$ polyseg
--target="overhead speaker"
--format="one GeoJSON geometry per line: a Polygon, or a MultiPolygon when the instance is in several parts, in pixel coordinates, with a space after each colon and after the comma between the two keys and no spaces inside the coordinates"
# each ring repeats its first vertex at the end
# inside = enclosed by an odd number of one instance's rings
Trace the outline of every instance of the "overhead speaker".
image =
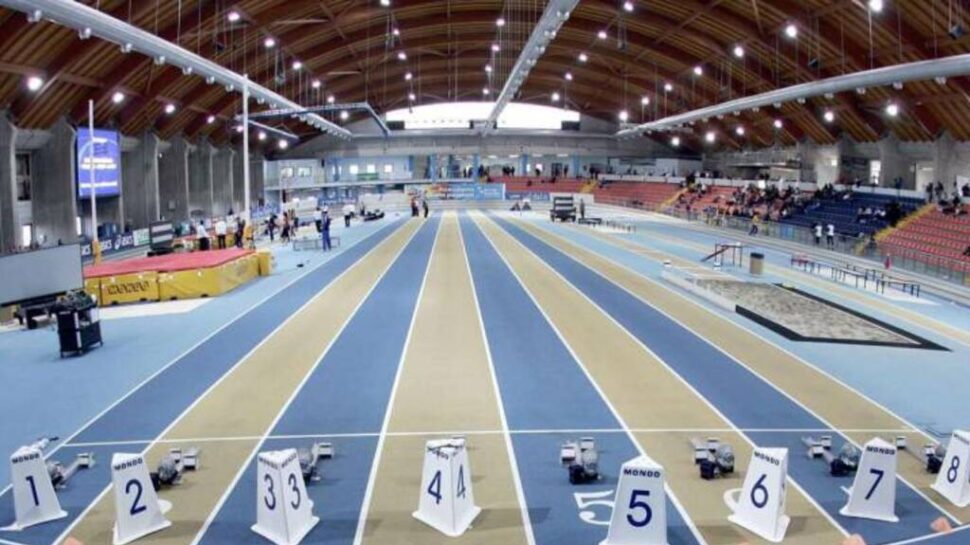
{"type": "Polygon", "coordinates": [[[568,131],[580,131],[580,122],[576,121],[561,121],[561,130],[568,131]]]}
{"type": "Polygon", "coordinates": [[[386,123],[389,130],[396,131],[401,130],[405,130],[405,122],[401,120],[395,121],[387,121],[386,123]]]}

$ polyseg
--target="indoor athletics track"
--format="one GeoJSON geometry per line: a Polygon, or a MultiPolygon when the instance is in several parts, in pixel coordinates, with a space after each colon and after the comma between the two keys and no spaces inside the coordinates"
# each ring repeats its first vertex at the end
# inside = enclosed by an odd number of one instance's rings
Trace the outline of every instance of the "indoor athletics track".
{"type": "MultiPolygon", "coordinates": [[[[352,241],[205,336],[70,436],[54,457],[70,460],[76,452],[93,451],[101,464],[75,477],[59,499],[69,518],[16,533],[0,533],[0,544],[57,544],[70,534],[88,545],[109,543],[114,516],[108,462],[114,452],[146,452],[152,464],[173,445],[202,448],[202,468],[160,496],[175,504],[167,516],[175,525],[138,543],[220,544],[264,542],[248,528],[255,520],[255,453],[325,440],[333,442],[337,457],[321,463],[324,479],[307,486],[321,521],[303,543],[354,544],[417,543],[592,544],[604,538],[619,465],[643,451],[667,469],[669,542],[675,545],[766,543],[728,522],[723,493],[740,487],[753,446],[790,448],[788,510],[793,519],[785,544],[837,544],[853,532],[873,543],[959,543],[964,531],[924,541],[932,521],[945,516],[955,525],[970,520],[970,509],[958,509],[928,488],[932,480],[915,457],[900,454],[896,525],[839,516],[851,480],[829,477],[825,463],[804,456],[803,435],[833,434],[836,444],[905,435],[918,447],[931,437],[912,421],[934,401],[884,395],[887,373],[901,389],[908,379],[941,372],[967,356],[967,340],[927,312],[806,278],[802,285],[881,317],[898,317],[909,329],[948,348],[949,352],[788,342],[767,329],[706,304],[658,279],[664,258],[694,263],[706,242],[675,234],[623,237],[549,223],[540,216],[470,211],[388,221],[352,241]],[[484,510],[465,536],[449,539],[414,520],[425,440],[459,433],[467,434],[476,501],[484,510]],[[596,437],[604,479],[592,485],[572,486],[558,460],[559,444],[582,436],[596,437]],[[713,436],[734,445],[740,472],[730,478],[702,482],[693,463],[689,438],[713,436]],[[832,367],[888,358],[898,360],[869,385],[832,367]]],[[[13,510],[9,489],[0,498],[0,517],[11,518],[13,510]]],[[[936,425],[956,417],[942,414],[936,425]]]]}

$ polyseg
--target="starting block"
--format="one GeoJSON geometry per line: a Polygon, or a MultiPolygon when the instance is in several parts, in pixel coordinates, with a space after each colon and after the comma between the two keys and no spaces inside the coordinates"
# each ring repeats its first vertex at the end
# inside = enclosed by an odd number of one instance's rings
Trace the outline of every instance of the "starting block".
{"type": "Polygon", "coordinates": [[[67,514],[60,505],[41,450],[46,444],[35,443],[34,445],[22,447],[12,454],[10,459],[11,469],[11,476],[14,498],[15,523],[2,529],[8,531],[19,531],[31,526],[64,518],[67,514]]]}
{"type": "Polygon", "coordinates": [[[184,450],[180,448],[172,448],[169,452],[175,463],[181,467],[181,469],[194,471],[199,468],[200,449],[192,447],[184,450]]]}
{"type": "Polygon", "coordinates": [[[753,452],[743,487],[738,498],[731,497],[738,489],[725,492],[724,501],[734,514],[727,518],[731,522],[749,530],[771,542],[777,543],[783,540],[791,519],[786,514],[786,489],[788,449],[778,448],[756,448],[753,452]]]}
{"type": "Polygon", "coordinates": [[[717,437],[708,437],[705,441],[695,437],[690,440],[693,451],[694,464],[699,466],[701,479],[712,480],[719,476],[734,473],[735,459],[732,447],[726,443],[721,443],[717,437]]]}
{"type": "Polygon", "coordinates": [[[292,448],[287,450],[260,452],[257,458],[257,523],[250,529],[277,545],[297,545],[319,522],[319,518],[313,515],[313,503],[307,495],[297,450],[292,448]]]}
{"type": "Polygon", "coordinates": [[[848,503],[839,513],[845,516],[870,519],[888,522],[899,522],[895,512],[896,496],[897,448],[880,438],[874,438],[864,446],[862,458],[851,489],[844,489],[849,495],[848,503]]]}
{"type": "Polygon", "coordinates": [[[577,442],[565,442],[560,449],[560,463],[568,469],[570,483],[575,485],[593,482],[601,478],[598,469],[598,451],[593,437],[583,437],[577,442]]]}
{"type": "Polygon", "coordinates": [[[623,464],[620,475],[607,537],[600,545],[667,545],[667,525],[664,468],[644,454],[623,464]]]}
{"type": "Polygon", "coordinates": [[[318,481],[322,478],[318,469],[318,464],[321,459],[329,459],[333,457],[334,453],[334,449],[332,443],[326,442],[318,442],[312,444],[309,449],[297,449],[302,475],[305,482],[318,481]]]}
{"type": "Polygon", "coordinates": [[[955,430],[952,435],[936,481],[931,487],[957,506],[962,507],[970,506],[970,433],[962,430],[955,430]]]}
{"type": "Polygon", "coordinates": [[[830,475],[838,477],[846,476],[856,472],[859,461],[859,451],[855,446],[849,443],[844,444],[837,456],[832,453],[832,438],[828,434],[817,439],[810,437],[803,437],[802,442],[807,448],[806,454],[810,459],[821,458],[829,465],[830,475]]]}
{"type": "Polygon", "coordinates": [[[426,442],[418,510],[412,514],[415,518],[450,537],[456,537],[463,534],[482,510],[475,505],[472,487],[472,476],[467,454],[467,448],[463,441],[459,444],[448,438],[447,440],[434,440],[426,442]]]}
{"type": "Polygon", "coordinates": [[[116,521],[113,531],[113,545],[123,545],[172,525],[163,515],[172,507],[170,503],[159,500],[143,456],[136,454],[115,453],[112,459],[112,480],[115,499],[116,521]]]}

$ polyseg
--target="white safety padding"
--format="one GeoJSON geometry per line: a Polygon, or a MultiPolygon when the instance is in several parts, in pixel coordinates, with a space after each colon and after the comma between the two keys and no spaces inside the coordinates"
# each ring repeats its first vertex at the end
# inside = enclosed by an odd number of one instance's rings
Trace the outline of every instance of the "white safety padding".
{"type": "Polygon", "coordinates": [[[947,448],[943,464],[938,475],[937,480],[931,487],[955,505],[959,507],[967,507],[970,503],[970,451],[970,433],[963,430],[955,430],[952,435],[947,448]]]}
{"type": "Polygon", "coordinates": [[[450,537],[460,536],[468,529],[481,510],[474,502],[471,471],[464,441],[458,442],[451,440],[433,440],[426,443],[418,510],[413,513],[414,517],[450,537]]]}
{"type": "Polygon", "coordinates": [[[297,545],[320,520],[313,515],[313,503],[307,495],[296,449],[261,452],[257,460],[257,523],[251,527],[253,531],[278,545],[297,545]]]}
{"type": "Polygon", "coordinates": [[[600,545],[667,545],[667,525],[664,468],[644,454],[627,462],[622,466],[607,538],[600,545]]]}
{"type": "Polygon", "coordinates": [[[115,453],[112,458],[112,480],[115,498],[116,520],[113,536],[113,545],[123,545],[150,534],[171,526],[171,522],[166,519],[162,513],[172,507],[166,502],[161,502],[158,498],[151,480],[148,467],[143,456],[138,454],[115,453]]]}
{"type": "Polygon", "coordinates": [[[864,446],[859,466],[851,489],[845,490],[849,495],[848,504],[839,512],[845,516],[870,519],[888,522],[899,522],[895,513],[896,497],[897,448],[880,438],[874,438],[864,446]]]}
{"type": "Polygon", "coordinates": [[[753,452],[740,497],[736,499],[729,497],[736,490],[725,493],[725,502],[734,513],[727,520],[751,531],[769,541],[777,543],[783,540],[790,521],[789,517],[785,515],[786,505],[786,489],[788,449],[776,448],[756,448],[753,452]]]}
{"type": "Polygon", "coordinates": [[[18,531],[31,526],[63,518],[68,514],[61,509],[40,448],[24,446],[17,450],[10,458],[15,514],[15,522],[11,525],[1,529],[7,531],[18,531]]]}

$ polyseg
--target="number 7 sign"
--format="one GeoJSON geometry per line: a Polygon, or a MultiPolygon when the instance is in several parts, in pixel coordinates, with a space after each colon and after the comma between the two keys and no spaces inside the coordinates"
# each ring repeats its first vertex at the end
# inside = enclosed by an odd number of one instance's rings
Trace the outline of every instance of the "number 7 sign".
{"type": "Polygon", "coordinates": [[[601,545],[667,545],[666,501],[664,483],[664,469],[645,454],[627,462],[622,466],[607,538],[601,545]]]}
{"type": "Polygon", "coordinates": [[[897,457],[897,448],[882,439],[874,438],[864,446],[861,461],[851,489],[847,491],[850,495],[847,505],[840,511],[841,515],[891,522],[899,522],[895,512],[897,457]]]}

